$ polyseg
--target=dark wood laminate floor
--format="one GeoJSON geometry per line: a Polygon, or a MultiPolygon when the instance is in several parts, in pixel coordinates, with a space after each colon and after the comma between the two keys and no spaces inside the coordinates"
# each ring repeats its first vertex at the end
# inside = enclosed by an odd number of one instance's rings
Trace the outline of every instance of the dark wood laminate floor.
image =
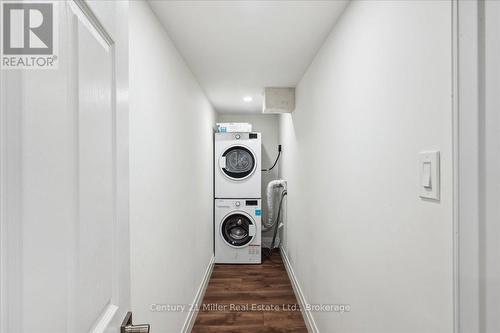
{"type": "Polygon", "coordinates": [[[215,265],[202,305],[191,333],[308,333],[289,279],[279,252],[277,250],[270,259],[264,259],[262,265],[215,265]]]}

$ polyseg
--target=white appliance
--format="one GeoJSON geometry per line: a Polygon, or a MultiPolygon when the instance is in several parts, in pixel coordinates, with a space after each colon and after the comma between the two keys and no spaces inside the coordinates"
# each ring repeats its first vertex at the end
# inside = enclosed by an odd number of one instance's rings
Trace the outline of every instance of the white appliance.
{"type": "Polygon", "coordinates": [[[215,198],[261,198],[261,133],[250,132],[252,133],[215,133],[215,153],[214,155],[215,171],[214,179],[215,183],[215,198]]]}
{"type": "Polygon", "coordinates": [[[215,199],[215,263],[238,264],[261,264],[261,199],[215,199]]]}

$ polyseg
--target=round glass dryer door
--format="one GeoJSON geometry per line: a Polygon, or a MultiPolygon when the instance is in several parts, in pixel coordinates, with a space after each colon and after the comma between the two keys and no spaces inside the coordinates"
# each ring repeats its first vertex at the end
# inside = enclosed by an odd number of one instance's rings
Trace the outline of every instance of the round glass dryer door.
{"type": "Polygon", "coordinates": [[[225,151],[222,156],[221,163],[221,168],[225,175],[230,178],[236,180],[242,180],[246,178],[251,175],[254,171],[256,166],[256,162],[254,154],[247,148],[242,146],[232,146],[225,151]]]}
{"type": "Polygon", "coordinates": [[[242,247],[250,243],[254,236],[255,235],[253,222],[250,219],[250,218],[242,214],[235,213],[226,217],[221,225],[221,233],[225,241],[230,245],[234,247],[242,247]]]}

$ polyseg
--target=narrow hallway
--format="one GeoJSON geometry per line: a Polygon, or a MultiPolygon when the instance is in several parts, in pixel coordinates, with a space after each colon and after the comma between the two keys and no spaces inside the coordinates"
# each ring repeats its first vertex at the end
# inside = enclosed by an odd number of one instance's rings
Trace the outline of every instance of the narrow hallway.
{"type": "Polygon", "coordinates": [[[500,0],[0,0],[0,333],[500,333],[500,41],[500,0]]]}
{"type": "Polygon", "coordinates": [[[262,265],[238,265],[235,271],[235,265],[225,265],[219,264],[215,265],[210,281],[193,329],[192,333],[230,332],[235,333],[306,333],[307,331],[302,315],[280,254],[276,250],[270,258],[263,258],[262,265]]]}

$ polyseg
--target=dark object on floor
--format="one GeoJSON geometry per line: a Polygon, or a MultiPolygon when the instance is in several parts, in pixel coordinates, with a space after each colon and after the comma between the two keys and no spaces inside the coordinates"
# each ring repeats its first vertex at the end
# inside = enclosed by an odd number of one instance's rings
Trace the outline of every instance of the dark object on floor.
{"type": "Polygon", "coordinates": [[[215,265],[202,305],[193,329],[191,333],[304,333],[308,333],[283,262],[279,253],[275,251],[270,258],[263,259],[262,265],[215,265]],[[254,308],[259,305],[260,309],[254,308]]]}

